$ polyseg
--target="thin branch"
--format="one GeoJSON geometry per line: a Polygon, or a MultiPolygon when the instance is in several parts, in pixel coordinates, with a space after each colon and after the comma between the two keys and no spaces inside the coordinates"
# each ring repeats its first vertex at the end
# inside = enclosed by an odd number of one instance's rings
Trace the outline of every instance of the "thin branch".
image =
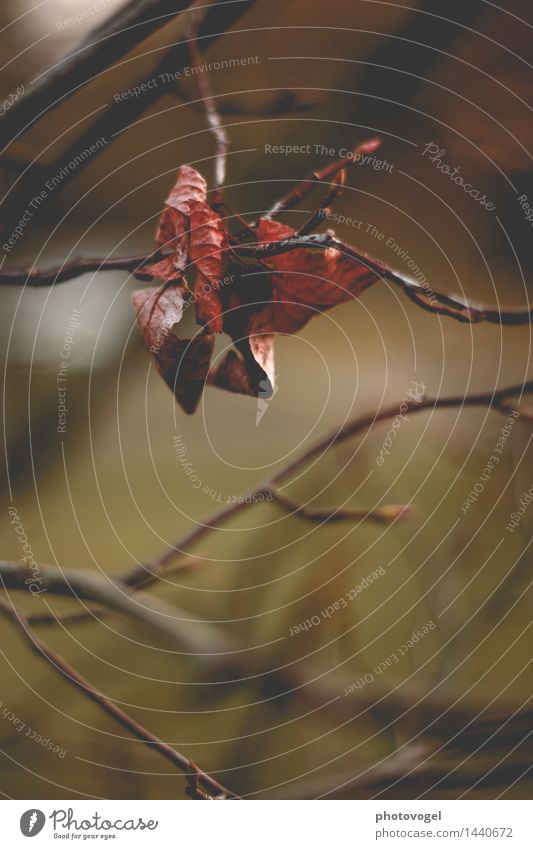
{"type": "Polygon", "coordinates": [[[228,662],[227,654],[235,650],[235,642],[219,628],[195,619],[186,611],[139,591],[132,599],[132,589],[119,580],[83,569],[60,570],[43,564],[35,564],[34,568],[21,567],[20,563],[0,560],[0,582],[4,589],[27,590],[30,584],[35,584],[35,591],[47,591],[53,594],[73,598],[78,598],[103,604],[110,609],[124,614],[137,621],[143,622],[182,646],[187,652],[201,657],[205,656],[221,665],[228,662]]]}
{"type": "Polygon", "coordinates": [[[197,89],[203,104],[207,122],[213,133],[217,148],[217,154],[215,162],[215,184],[216,190],[213,196],[212,203],[220,203],[222,196],[222,189],[225,183],[226,173],[227,155],[229,140],[224,126],[221,120],[213,95],[209,77],[201,63],[201,57],[197,41],[200,26],[206,15],[206,6],[195,2],[191,8],[191,24],[189,30],[189,51],[192,64],[195,69],[195,74],[197,89]]]}
{"type": "MultiPolygon", "coordinates": [[[[24,171],[8,193],[3,204],[3,214],[4,230],[8,232],[12,223],[16,221],[24,211],[28,198],[35,194],[35,185],[44,185],[55,176],[64,165],[79,156],[80,152],[89,148],[94,151],[80,162],[76,168],[63,175],[61,182],[55,191],[47,196],[33,213],[32,224],[47,207],[48,200],[63,190],[88,164],[93,162],[103,151],[107,150],[108,144],[102,144],[102,138],[110,143],[123,131],[136,122],[166,91],[160,86],[147,86],[155,76],[175,75],[177,71],[183,71],[189,61],[189,51],[185,41],[173,45],[153,67],[142,77],[131,81],[129,85],[137,85],[144,89],[142,96],[129,98],[124,101],[113,102],[92,125],[77,138],[50,164],[43,166],[36,161],[25,166],[21,164],[24,171]]],[[[256,0],[240,0],[240,2],[216,4],[211,7],[201,27],[199,36],[204,50],[224,34],[227,29],[245,13],[256,0]]],[[[176,12],[176,3],[166,0],[168,5],[176,12]]],[[[142,26],[133,31],[142,36],[142,26]]],[[[15,110],[14,106],[4,117],[8,118],[15,110]]],[[[163,24],[169,20],[168,15],[163,24]]]]}
{"type": "MultiPolygon", "coordinates": [[[[248,503],[236,502],[216,512],[208,521],[198,525],[181,537],[175,544],[168,547],[160,554],[150,561],[120,575],[122,583],[133,589],[141,585],[146,587],[157,581],[162,575],[166,573],[177,556],[187,554],[187,549],[196,544],[213,530],[221,526],[250,505],[248,503]]],[[[257,494],[262,490],[254,490],[253,495],[257,494]]]]}
{"type": "MultiPolygon", "coordinates": [[[[291,474],[301,469],[311,461],[327,452],[331,447],[340,443],[379,422],[394,418],[399,412],[412,414],[430,410],[460,407],[489,407],[503,414],[508,413],[507,399],[533,391],[533,380],[491,392],[462,396],[413,399],[389,406],[346,423],[343,427],[332,431],[268,480],[245,495],[242,500],[225,507],[188,532],[151,561],[122,575],[121,582],[132,588],[140,584],[146,586],[156,581],[165,573],[177,556],[187,554],[189,549],[235,516],[261,500],[259,496],[271,495],[279,501],[280,495],[278,486],[291,474]]],[[[393,511],[389,521],[399,518],[400,512],[405,515],[405,506],[389,506],[380,509],[385,511],[385,516],[376,516],[376,511],[367,512],[363,515],[369,519],[386,520],[386,511],[393,511]]],[[[331,521],[333,508],[322,508],[323,515],[320,520],[324,522],[331,521]]],[[[283,494],[284,499],[294,508],[294,503],[283,494]]],[[[319,521],[317,516],[306,516],[314,521],[319,521]]],[[[363,518],[359,514],[345,518],[363,518]]]]}
{"type": "Polygon", "coordinates": [[[371,155],[381,144],[381,139],[375,138],[366,141],[355,146],[348,156],[338,160],[321,169],[312,172],[286,195],[273,205],[264,217],[268,219],[275,217],[280,213],[294,207],[312,191],[317,184],[323,183],[333,178],[341,171],[357,163],[362,155],[371,155]]]}
{"type": "Polygon", "coordinates": [[[343,194],[346,177],[346,169],[342,169],[331,182],[329,190],[321,202],[320,205],[310,217],[299,229],[296,234],[299,237],[307,235],[311,233],[328,217],[331,212],[330,206],[343,194]]]}
{"type": "MultiPolygon", "coordinates": [[[[243,244],[232,240],[232,251],[235,255],[259,260],[298,249],[316,249],[321,250],[332,248],[352,257],[382,278],[400,287],[415,304],[430,312],[447,316],[464,323],[474,324],[484,321],[495,324],[515,326],[533,323],[533,308],[496,308],[480,305],[468,304],[458,298],[438,293],[428,286],[424,286],[409,278],[403,276],[379,261],[352,247],[344,244],[328,233],[298,236],[275,242],[260,244],[243,244]]],[[[79,258],[69,263],[44,270],[34,268],[0,271],[0,285],[48,286],[63,282],[90,271],[122,270],[131,272],[137,280],[152,280],[153,276],[143,273],[143,266],[165,256],[162,252],[153,254],[113,259],[87,259],[79,258]]]]}
{"type": "Polygon", "coordinates": [[[458,298],[437,293],[429,285],[425,286],[392,270],[383,263],[350,246],[346,245],[329,233],[313,235],[295,236],[279,241],[260,244],[244,244],[235,246],[233,250],[238,255],[261,259],[300,249],[316,249],[321,250],[333,248],[361,263],[382,278],[400,286],[411,300],[419,306],[428,311],[445,315],[465,323],[477,323],[483,321],[503,325],[531,324],[533,320],[533,308],[519,309],[508,308],[500,309],[465,303],[458,298]]]}
{"type": "MultiPolygon", "coordinates": [[[[36,613],[27,615],[28,621],[33,625],[56,625],[60,623],[65,624],[88,622],[94,621],[94,619],[102,619],[109,615],[109,609],[100,608],[93,608],[59,614],[53,613],[36,613]]],[[[173,575],[191,572],[200,567],[205,565],[205,561],[197,556],[192,556],[184,559],[172,567],[171,574],[173,575]]],[[[136,591],[145,587],[140,581],[133,589],[136,591]]]]}
{"type": "MultiPolygon", "coordinates": [[[[14,623],[29,646],[34,651],[52,666],[64,679],[77,688],[87,697],[96,703],[111,717],[149,747],[154,749],[184,773],[189,778],[189,788],[201,784],[212,798],[237,799],[236,795],[198,767],[194,762],[167,744],[132,718],[82,676],[60,655],[47,646],[32,630],[26,617],[16,608],[0,599],[0,612],[14,623]]],[[[206,798],[199,794],[196,798],[206,798]]]]}
{"type": "Polygon", "coordinates": [[[332,507],[315,508],[300,504],[277,490],[270,489],[274,501],[291,513],[311,521],[321,523],[326,523],[342,521],[360,521],[371,520],[388,524],[402,518],[407,518],[410,511],[410,505],[387,505],[376,508],[370,511],[332,507]]]}
{"type": "Polygon", "coordinates": [[[273,485],[279,483],[290,474],[300,469],[310,461],[322,454],[334,445],[338,444],[379,422],[394,418],[400,412],[415,414],[423,411],[459,407],[489,407],[503,413],[502,405],[508,398],[525,394],[533,391],[533,379],[523,383],[490,392],[461,396],[439,397],[435,398],[409,399],[400,405],[395,404],[358,418],[346,423],[342,428],[333,430],[324,438],[314,445],[275,475],[271,482],[273,485]]]}
{"type": "MultiPolygon", "coordinates": [[[[306,505],[301,505],[279,491],[278,487],[288,475],[295,472],[336,445],[379,422],[394,418],[400,410],[399,405],[393,405],[376,412],[362,416],[333,431],[273,476],[267,483],[252,490],[243,499],[223,508],[208,519],[188,532],[154,559],[121,575],[118,579],[102,580],[92,572],[81,570],[60,571],[51,567],[39,566],[44,588],[56,594],[100,602],[111,608],[141,619],[165,633],[183,641],[197,652],[209,654],[213,653],[213,642],[219,651],[229,651],[228,638],[212,626],[190,620],[186,614],[174,607],[162,610],[162,603],[146,596],[146,605],[136,603],[129,594],[151,585],[173,568],[176,557],[186,554],[188,549],[252,505],[270,495],[277,503],[309,520],[324,523],[337,520],[362,520],[393,521],[407,515],[408,508],[404,505],[390,505],[371,511],[356,511],[337,508],[310,508],[306,505]]],[[[467,396],[413,399],[401,403],[403,414],[446,408],[487,406],[505,415],[514,409],[509,404],[507,399],[533,391],[533,380],[491,392],[467,396]]],[[[0,577],[6,589],[27,589],[27,579],[33,575],[15,563],[0,560],[0,577]]],[[[526,414],[526,421],[532,421],[532,417],[526,414]]]]}
{"type": "Polygon", "coordinates": [[[132,49],[188,7],[192,0],[131,0],[126,5],[120,8],[94,29],[68,54],[41,75],[5,116],[2,122],[2,145],[5,139],[11,140],[20,133],[25,132],[36,122],[59,106],[79,88],[116,63],[132,49]]]}
{"type": "MultiPolygon", "coordinates": [[[[173,636],[190,641],[198,649],[198,639],[193,626],[212,631],[213,627],[197,622],[190,622],[185,614],[174,607],[170,609],[176,618],[171,626],[162,623],[163,617],[142,605],[137,606],[127,593],[151,585],[170,569],[177,556],[188,555],[188,549],[246,509],[270,496],[280,504],[312,521],[328,522],[343,519],[367,519],[381,521],[393,521],[408,514],[406,505],[390,505],[371,511],[350,511],[337,508],[310,508],[306,505],[300,505],[279,491],[278,487],[286,478],[329,450],[333,446],[380,422],[395,418],[401,407],[395,404],[346,423],[342,428],[334,430],[275,474],[271,479],[247,493],[241,500],[222,508],[204,522],[194,527],[154,559],[122,574],[119,578],[102,582],[94,573],[81,570],[60,571],[50,567],[40,566],[48,590],[66,596],[78,595],[82,598],[102,603],[145,620],[168,633],[169,626],[173,636]],[[188,621],[185,629],[181,623],[182,617],[188,621]]],[[[524,383],[489,392],[465,396],[413,399],[402,402],[402,414],[457,407],[489,407],[505,415],[512,409],[507,402],[509,398],[533,392],[533,379],[524,383]]],[[[18,564],[0,561],[0,575],[6,588],[22,589],[29,574],[18,564]]],[[[209,636],[206,641],[209,655],[213,639],[209,636]]],[[[157,602],[150,597],[150,604],[153,608],[157,602]]],[[[532,417],[528,414],[525,421],[531,421],[532,417]]],[[[215,641],[219,641],[221,636],[215,635],[215,641]]]]}
{"type": "Polygon", "coordinates": [[[143,271],[143,266],[164,258],[166,254],[158,250],[149,255],[132,256],[120,258],[77,258],[69,262],[45,269],[39,269],[35,267],[24,269],[7,269],[0,272],[0,285],[10,285],[36,287],[47,287],[62,283],[87,273],[118,270],[130,272],[135,279],[142,280],[153,280],[153,275],[143,271]]]}

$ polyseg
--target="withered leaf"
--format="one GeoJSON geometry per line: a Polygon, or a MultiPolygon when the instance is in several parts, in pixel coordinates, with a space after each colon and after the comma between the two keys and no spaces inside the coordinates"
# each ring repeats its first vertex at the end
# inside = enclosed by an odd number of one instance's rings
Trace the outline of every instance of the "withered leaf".
{"type": "MultiPolygon", "coordinates": [[[[242,266],[236,266],[235,283],[223,292],[221,286],[224,264],[229,253],[227,232],[221,217],[207,202],[206,182],[199,172],[188,166],[181,166],[176,182],[167,199],[157,232],[157,247],[171,252],[163,260],[144,269],[173,285],[161,292],[145,289],[133,296],[146,347],[153,353],[158,370],[186,412],[194,412],[209,373],[210,383],[235,392],[265,397],[275,392],[274,334],[298,332],[316,314],[359,295],[381,277],[362,262],[334,247],[326,247],[321,253],[301,247],[284,252],[267,254],[261,260],[261,275],[243,275],[242,266]],[[204,330],[191,340],[179,340],[171,330],[181,317],[186,273],[189,266],[192,270],[196,318],[204,330]],[[214,342],[213,334],[223,330],[231,336],[236,350],[229,352],[209,371],[214,342]]],[[[261,219],[255,229],[257,242],[265,244],[284,240],[295,235],[294,229],[270,219],[261,219]]]]}
{"type": "Polygon", "coordinates": [[[191,339],[180,339],[172,333],[173,328],[181,319],[184,305],[182,291],[178,286],[168,286],[163,290],[149,288],[136,291],[132,297],[137,314],[137,321],[142,331],[145,347],[153,354],[156,367],[159,373],[173,392],[178,402],[186,413],[193,413],[196,409],[202,393],[208,373],[214,345],[214,335],[203,330],[191,339]]]}
{"type": "MultiPolygon", "coordinates": [[[[272,302],[266,309],[265,314],[252,320],[250,328],[251,333],[258,327],[264,332],[294,333],[300,329],[315,315],[335,305],[360,296],[365,289],[380,279],[378,275],[351,257],[334,248],[327,248],[320,253],[303,248],[265,258],[263,263],[272,269],[272,302]]],[[[266,243],[278,241],[291,237],[296,233],[291,227],[270,220],[260,219],[257,229],[258,242],[266,243]]]]}
{"type": "Polygon", "coordinates": [[[190,209],[190,234],[189,251],[190,259],[194,267],[194,290],[197,304],[196,311],[197,319],[200,323],[208,325],[212,332],[222,333],[222,299],[220,294],[223,260],[223,253],[226,247],[226,233],[220,215],[205,203],[193,203],[190,209]]]}
{"type": "Polygon", "coordinates": [[[189,216],[193,205],[205,203],[206,197],[206,181],[199,172],[189,166],[184,165],[179,168],[175,184],[166,200],[164,209],[160,219],[156,235],[156,248],[172,254],[156,263],[145,267],[145,271],[162,280],[167,281],[175,280],[183,275],[188,263],[190,232],[190,225],[189,216]]]}

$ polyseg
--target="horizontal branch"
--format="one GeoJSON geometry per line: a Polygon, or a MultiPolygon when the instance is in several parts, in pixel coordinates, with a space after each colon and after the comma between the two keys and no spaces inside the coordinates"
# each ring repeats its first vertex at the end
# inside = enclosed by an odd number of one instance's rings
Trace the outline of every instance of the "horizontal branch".
{"type": "Polygon", "coordinates": [[[205,656],[223,665],[226,653],[235,650],[234,641],[216,626],[193,619],[190,614],[175,606],[138,591],[133,599],[131,589],[122,581],[91,571],[79,569],[59,569],[41,564],[35,564],[33,569],[22,567],[20,563],[0,560],[0,585],[5,589],[29,591],[29,585],[35,585],[31,592],[38,593],[48,592],[55,595],[100,603],[112,610],[144,623],[181,645],[186,651],[200,657],[205,656]]]}
{"type": "Polygon", "coordinates": [[[533,324],[533,308],[495,308],[466,303],[458,298],[436,292],[428,285],[424,286],[391,269],[383,263],[354,248],[339,241],[330,233],[317,234],[291,237],[283,240],[268,243],[236,245],[233,249],[235,254],[260,260],[295,250],[308,249],[323,250],[333,248],[354,259],[382,278],[400,286],[411,300],[419,306],[428,311],[445,315],[466,323],[477,323],[483,321],[503,325],[533,324]]]}
{"type": "Polygon", "coordinates": [[[127,271],[137,280],[154,280],[153,275],[143,271],[143,266],[153,262],[157,262],[165,257],[165,253],[156,251],[149,255],[132,256],[121,258],[77,258],[71,261],[45,269],[40,269],[33,267],[0,271],[0,285],[10,285],[36,287],[49,287],[72,279],[87,273],[107,271],[127,271]]]}
{"type": "MultiPolygon", "coordinates": [[[[464,323],[474,324],[484,321],[501,325],[523,325],[533,323],[533,308],[499,308],[470,304],[458,298],[436,292],[431,288],[404,276],[360,251],[339,241],[328,233],[292,237],[280,241],[258,244],[232,244],[232,252],[237,256],[252,258],[260,261],[266,258],[299,249],[315,249],[322,250],[333,248],[355,259],[382,278],[400,287],[415,304],[427,311],[448,316],[464,323]]],[[[143,272],[143,266],[163,258],[167,254],[159,252],[121,258],[79,258],[67,263],[43,270],[35,268],[5,270],[0,272],[0,285],[50,286],[67,281],[84,273],[121,270],[130,272],[135,279],[152,280],[154,276],[143,272]]]]}
{"type": "Polygon", "coordinates": [[[167,744],[132,718],[82,676],[60,655],[47,646],[45,642],[34,633],[26,617],[15,607],[0,599],[0,613],[10,620],[18,629],[31,649],[51,666],[67,681],[78,689],[88,698],[96,703],[112,718],[150,748],[156,751],[181,770],[187,776],[190,795],[198,794],[194,798],[207,798],[198,792],[198,785],[203,786],[211,798],[237,799],[236,795],[198,767],[194,762],[167,744]]]}

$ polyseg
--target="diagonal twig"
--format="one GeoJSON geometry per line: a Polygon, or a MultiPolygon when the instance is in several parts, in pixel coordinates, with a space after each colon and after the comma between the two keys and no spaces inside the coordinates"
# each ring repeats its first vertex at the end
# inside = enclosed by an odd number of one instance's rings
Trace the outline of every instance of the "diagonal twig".
{"type": "MultiPolygon", "coordinates": [[[[346,510],[338,507],[326,508],[313,508],[299,504],[280,492],[279,487],[287,477],[327,452],[330,448],[383,421],[394,418],[401,408],[396,404],[357,418],[332,431],[275,474],[270,480],[252,490],[241,500],[224,507],[202,523],[198,524],[150,561],[127,571],[115,579],[102,581],[95,573],[79,570],[59,570],[39,565],[46,588],[59,595],[84,598],[144,619],[150,624],[187,642],[197,652],[210,654],[213,650],[213,636],[218,650],[232,651],[227,638],[211,626],[193,620],[175,607],[170,608],[172,624],[161,624],[162,616],[152,609],[157,602],[151,598],[148,607],[136,604],[129,594],[151,585],[175,566],[174,561],[181,556],[190,557],[188,550],[244,510],[270,496],[282,506],[312,521],[327,523],[336,519],[392,521],[408,516],[409,508],[405,505],[387,505],[371,511],[346,510]]],[[[533,392],[533,380],[489,392],[465,396],[412,399],[402,402],[402,414],[458,407],[488,407],[503,414],[520,409],[518,405],[509,405],[510,398],[533,392]]],[[[7,589],[26,589],[27,572],[18,564],[0,560],[0,578],[7,589]]],[[[532,417],[526,413],[525,421],[533,421],[532,417]]]]}
{"type": "Polygon", "coordinates": [[[65,56],[37,79],[24,95],[3,118],[1,144],[7,139],[11,141],[19,134],[27,131],[36,121],[56,108],[82,86],[117,62],[133,48],[188,7],[192,0],[131,0],[126,5],[120,8],[98,26],[92,29],[73,51],[65,56]]]}
{"type": "MultiPolygon", "coordinates": [[[[240,501],[228,505],[188,532],[151,561],[121,575],[122,582],[132,588],[141,583],[144,587],[158,580],[178,556],[189,554],[189,549],[238,514],[260,501],[261,495],[279,499],[280,494],[278,487],[290,475],[302,469],[311,461],[327,452],[333,446],[339,444],[377,423],[394,418],[402,408],[403,414],[458,407],[488,407],[506,415],[511,409],[519,410],[518,406],[510,407],[507,399],[533,392],[533,380],[522,383],[490,392],[461,396],[410,399],[401,405],[395,404],[359,417],[332,431],[275,474],[272,478],[252,490],[240,501]]],[[[405,506],[388,506],[380,509],[392,511],[389,521],[400,517],[397,513],[402,508],[401,516],[407,515],[405,506]]],[[[332,512],[339,508],[321,508],[325,515],[320,518],[313,516],[314,521],[331,521],[332,512]]],[[[367,511],[365,515],[369,520],[377,517],[367,511]]],[[[525,421],[531,421],[531,417],[526,414],[525,421]]],[[[378,520],[386,520],[387,516],[381,516],[378,520]]]]}
{"type": "Polygon", "coordinates": [[[228,146],[229,142],[225,127],[222,123],[213,95],[209,77],[201,64],[201,58],[198,43],[198,37],[200,26],[206,15],[207,8],[203,3],[199,4],[196,0],[191,7],[191,21],[189,29],[189,53],[195,70],[196,84],[204,109],[207,122],[214,135],[217,148],[217,154],[215,162],[215,191],[212,198],[212,203],[220,203],[222,196],[222,189],[225,183],[228,146]]]}
{"type": "MultiPolygon", "coordinates": [[[[44,659],[66,680],[81,691],[84,695],[96,703],[111,717],[149,747],[155,750],[183,772],[188,778],[189,787],[203,786],[211,798],[238,799],[236,795],[198,767],[194,762],[166,743],[127,714],[104,694],[89,682],[60,655],[47,646],[45,642],[35,634],[25,616],[15,607],[0,599],[0,613],[13,622],[31,649],[44,659]]],[[[198,794],[195,798],[206,798],[203,794],[198,794]]]]}
{"type": "MultiPolygon", "coordinates": [[[[93,152],[79,163],[77,167],[64,175],[59,186],[47,196],[33,213],[32,224],[46,208],[48,201],[66,187],[87,165],[98,157],[119,134],[130,126],[166,92],[158,86],[147,87],[153,78],[167,74],[175,75],[177,71],[183,71],[189,60],[188,44],[184,41],[172,45],[161,58],[146,74],[131,82],[143,88],[143,96],[129,98],[125,101],[114,102],[106,108],[98,119],[76,139],[50,164],[43,166],[36,162],[21,165],[22,172],[7,194],[3,204],[3,219],[5,232],[18,219],[26,207],[27,199],[35,194],[35,186],[44,186],[65,164],[79,156],[80,152],[91,148],[93,152]],[[102,145],[102,138],[108,143],[102,145]]],[[[200,28],[199,36],[203,50],[216,41],[256,0],[240,0],[236,2],[216,4],[211,6],[200,28]]],[[[134,27],[138,42],[143,40],[143,26],[134,27]]],[[[176,14],[176,4],[167,1],[165,8],[172,5],[176,14]]],[[[15,110],[14,106],[4,117],[9,117],[15,110]]],[[[162,22],[166,23],[171,18],[167,15],[162,22]]],[[[181,1],[178,11],[182,10],[181,1]]],[[[132,6],[138,5],[135,1],[132,6]]],[[[92,77],[88,76],[86,82],[92,77]]]]}
{"type": "Polygon", "coordinates": [[[381,139],[375,138],[359,144],[355,146],[348,156],[332,163],[320,170],[316,170],[312,172],[286,195],[275,203],[264,216],[267,219],[273,218],[281,212],[291,209],[309,194],[317,185],[332,179],[341,171],[357,163],[362,156],[372,154],[381,144],[381,139]]]}

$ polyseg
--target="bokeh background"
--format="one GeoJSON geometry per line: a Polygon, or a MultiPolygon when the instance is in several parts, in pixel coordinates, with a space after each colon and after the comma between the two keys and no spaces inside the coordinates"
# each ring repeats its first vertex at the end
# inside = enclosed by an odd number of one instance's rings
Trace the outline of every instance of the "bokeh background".
{"type": "MultiPolygon", "coordinates": [[[[115,614],[39,628],[39,633],[97,686],[144,724],[239,793],[256,798],[344,797],[529,797],[528,721],[515,732],[476,736],[476,722],[528,709],[531,693],[531,507],[512,535],[505,526],[533,480],[530,421],[515,422],[500,463],[467,513],[460,510],[493,453],[506,418],[482,408],[420,413],[402,425],[386,463],[375,464],[390,422],[334,448],[286,489],[292,498],[364,509],[383,503],[411,503],[413,514],[389,527],[372,522],[313,525],[270,504],[256,505],[189,551],[197,557],[194,568],[170,575],[150,592],[231,633],[242,647],[243,668],[234,673],[210,668],[145,626],[115,614]],[[290,628],[325,609],[380,566],[385,573],[347,606],[308,631],[291,637],[290,628]],[[437,626],[381,675],[373,671],[429,621],[437,626]],[[372,681],[345,697],[345,688],[366,675],[372,681]]],[[[150,559],[220,507],[218,500],[243,494],[341,422],[405,398],[413,381],[423,382],[430,397],[487,391],[531,377],[531,328],[462,324],[420,310],[385,282],[312,321],[299,335],[276,340],[278,392],[257,424],[257,401],[209,388],[196,415],[184,416],[143,350],[129,298],[138,285],[124,272],[89,274],[51,289],[3,287],[0,320],[4,369],[2,559],[18,561],[22,554],[7,511],[15,505],[37,561],[61,567],[92,569],[111,576],[150,559]],[[81,310],[69,363],[67,431],[57,434],[57,378],[66,325],[74,309],[81,310]],[[180,436],[202,487],[192,486],[176,454],[175,437],[180,436]]],[[[526,306],[532,277],[531,227],[517,198],[533,194],[531,163],[531,68],[526,60],[533,22],[528,2],[420,2],[257,0],[225,32],[214,7],[210,32],[223,34],[205,47],[206,61],[258,57],[253,63],[211,72],[211,81],[231,140],[226,197],[233,208],[252,220],[307,173],[331,160],[314,145],[339,150],[378,133],[389,169],[354,166],[335,212],[360,220],[361,227],[335,225],[337,236],[409,275],[410,256],[435,290],[494,305],[526,306]],[[445,149],[441,158],[495,203],[493,212],[482,207],[422,154],[430,141],[445,149]],[[269,154],[267,145],[310,145],[310,153],[269,154]]],[[[45,266],[78,256],[122,256],[150,251],[163,200],[181,163],[197,166],[212,185],[214,148],[192,78],[170,87],[67,184],[24,232],[2,267],[45,266]]],[[[183,798],[185,782],[166,762],[121,730],[28,650],[10,624],[0,623],[1,708],[67,751],[63,758],[45,749],[0,715],[0,791],[13,798],[183,798]]],[[[4,155],[19,163],[53,163],[127,89],[146,76],[185,33],[185,15],[173,18],[11,143],[4,155]]],[[[5,98],[52,66],[125,3],[95,4],[80,22],[60,24],[90,6],[77,0],[6,2],[0,8],[2,91],[5,98]]],[[[9,597],[29,613],[76,611],[77,603],[9,591],[9,597]]],[[[300,225],[321,198],[318,190],[283,220],[300,225]]],[[[13,184],[13,169],[1,169],[3,194],[13,184]]],[[[34,170],[35,192],[45,171],[34,170]]]]}

